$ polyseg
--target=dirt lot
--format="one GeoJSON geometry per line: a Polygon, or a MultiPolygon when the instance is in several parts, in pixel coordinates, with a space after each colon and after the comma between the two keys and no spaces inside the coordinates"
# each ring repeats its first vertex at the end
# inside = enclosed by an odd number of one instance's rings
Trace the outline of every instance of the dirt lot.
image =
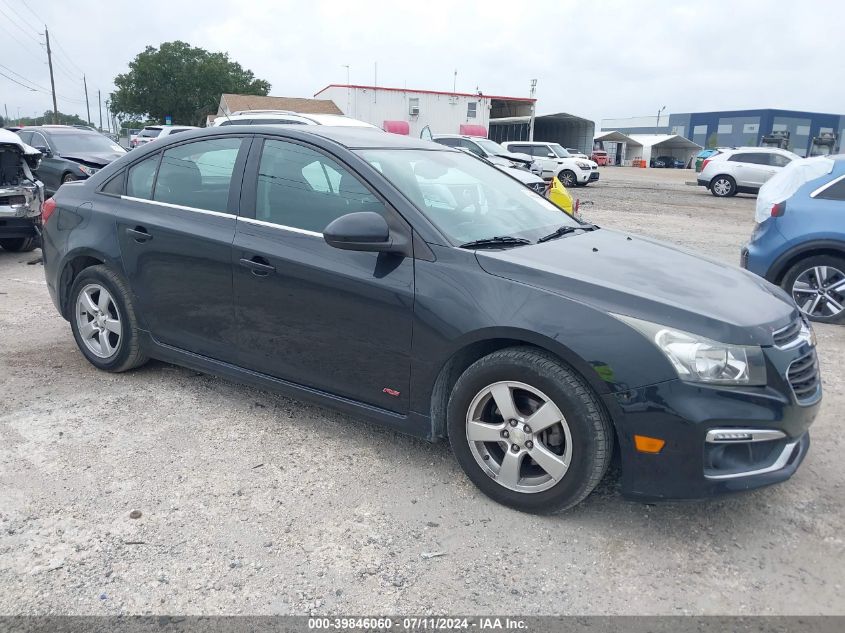
{"type": "MultiPolygon", "coordinates": [[[[77,351],[67,323],[57,316],[46,292],[41,265],[26,265],[33,255],[0,254],[0,613],[343,613],[790,614],[845,613],[845,497],[842,429],[845,328],[817,327],[826,396],[813,430],[813,446],[801,470],[785,485],[706,502],[647,505],[623,500],[611,475],[582,506],[562,516],[540,518],[505,509],[484,498],[463,476],[446,445],[429,445],[324,409],[157,362],[123,376],[99,373],[77,351]]],[[[733,263],[751,229],[754,198],[741,196],[723,201],[683,182],[694,178],[690,171],[639,170],[607,167],[599,183],[575,193],[595,205],[583,210],[592,221],[662,238],[733,263]]]]}

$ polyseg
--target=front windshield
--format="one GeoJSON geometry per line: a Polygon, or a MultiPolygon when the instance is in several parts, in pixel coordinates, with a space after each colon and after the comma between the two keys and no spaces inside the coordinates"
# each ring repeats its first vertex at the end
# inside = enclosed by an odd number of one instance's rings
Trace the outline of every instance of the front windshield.
{"type": "Polygon", "coordinates": [[[500,155],[510,153],[506,149],[497,143],[488,139],[473,139],[478,145],[488,153],[494,155],[500,155]]]}
{"type": "Polygon", "coordinates": [[[80,132],[79,134],[56,134],[52,135],[51,140],[56,149],[59,154],[90,153],[123,153],[126,151],[110,139],[98,133],[84,133],[80,132]]]}
{"type": "Polygon", "coordinates": [[[496,168],[461,152],[393,149],[359,150],[360,155],[387,178],[412,202],[455,244],[503,236],[525,238],[533,241],[563,225],[580,226],[577,222],[549,201],[496,168]]]}
{"type": "Polygon", "coordinates": [[[558,144],[554,143],[549,145],[552,150],[558,157],[563,158],[567,158],[572,156],[568,151],[558,144]]]}

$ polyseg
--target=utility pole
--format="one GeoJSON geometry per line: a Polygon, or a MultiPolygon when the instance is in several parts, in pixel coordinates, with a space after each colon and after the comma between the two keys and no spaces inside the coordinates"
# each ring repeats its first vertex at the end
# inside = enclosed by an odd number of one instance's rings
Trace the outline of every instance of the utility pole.
{"type": "Polygon", "coordinates": [[[110,114],[109,105],[110,101],[107,99],[105,103],[106,107],[106,113],[107,119],[106,117],[107,125],[107,131],[111,133],[111,125],[110,121],[111,117],[110,114]]]}
{"type": "Polygon", "coordinates": [[[55,86],[53,69],[51,51],[49,36],[49,34],[46,24],[45,29],[46,48],[48,59],[48,64],[49,68],[51,85],[53,106],[53,122],[54,124],[58,123],[58,112],[55,86]]]}
{"type": "Polygon", "coordinates": [[[102,110],[101,93],[99,89],[98,90],[98,99],[99,121],[99,130],[102,131],[102,110]]]}
{"type": "Polygon", "coordinates": [[[87,81],[85,75],[83,75],[83,81],[84,85],[86,102],[87,120],[88,124],[91,124],[89,102],[87,86],[87,81]]]}
{"type": "MultiPolygon", "coordinates": [[[[531,112],[529,124],[529,136],[528,141],[533,141],[534,137],[534,126],[536,111],[536,101],[531,102],[531,112]]],[[[530,96],[533,100],[536,91],[537,79],[532,79],[530,86],[530,96]]]]}

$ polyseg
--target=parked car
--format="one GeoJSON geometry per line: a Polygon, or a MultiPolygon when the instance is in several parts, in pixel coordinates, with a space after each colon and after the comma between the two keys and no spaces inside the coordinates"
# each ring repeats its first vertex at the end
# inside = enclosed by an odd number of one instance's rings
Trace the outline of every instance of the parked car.
{"type": "Polygon", "coordinates": [[[697,185],[706,187],[716,197],[726,197],[742,193],[756,194],[764,183],[793,160],[799,158],[796,154],[779,148],[750,147],[741,147],[722,151],[703,160],[701,170],[697,178],[697,185]]]}
{"type": "Polygon", "coordinates": [[[39,217],[44,198],[43,185],[33,174],[38,168],[42,155],[39,151],[23,143],[19,136],[7,129],[0,129],[0,248],[9,251],[21,252],[30,251],[38,245],[39,217]]]}
{"type": "Polygon", "coordinates": [[[789,296],[754,275],[653,240],[579,222],[498,169],[442,145],[402,136],[326,126],[255,126],[251,134],[238,127],[192,131],[135,150],[77,186],[63,187],[43,207],[44,269],[49,293],[87,361],[103,371],[122,372],[155,358],[328,405],[428,440],[448,439],[466,475],[491,498],[524,511],[547,512],[579,504],[601,480],[615,452],[620,456],[623,492],[642,498],[689,498],[777,483],[791,477],[808,452],[810,425],[823,398],[812,333],[789,296]]]}
{"type": "Polygon", "coordinates": [[[99,133],[61,125],[47,125],[43,126],[26,126],[17,133],[23,142],[37,149],[42,155],[42,159],[35,173],[38,179],[42,181],[47,195],[51,195],[64,183],[86,179],[111,162],[125,154],[126,150],[116,143],[99,133]]]}
{"type": "Polygon", "coordinates": [[[681,169],[685,167],[684,161],[676,157],[670,156],[659,156],[651,160],[651,167],[658,168],[674,168],[681,169]]]}
{"type": "Polygon", "coordinates": [[[598,165],[593,161],[573,158],[569,152],[557,143],[515,141],[503,144],[509,151],[520,152],[531,155],[539,164],[542,170],[542,176],[547,180],[557,176],[565,187],[584,186],[599,179],[598,165]]]}
{"type": "Polygon", "coordinates": [[[595,149],[592,152],[590,159],[594,162],[596,162],[598,166],[605,166],[609,163],[607,151],[595,149]]]}
{"type": "Polygon", "coordinates": [[[231,114],[217,117],[213,123],[213,127],[233,125],[265,125],[269,124],[302,125],[318,125],[363,127],[382,131],[374,125],[344,115],[299,113],[282,110],[254,110],[252,111],[236,111],[231,114]]]}
{"type": "Polygon", "coordinates": [[[145,126],[135,137],[134,141],[130,139],[130,147],[135,148],[158,139],[162,139],[174,134],[176,134],[199,128],[195,126],[175,125],[156,125],[152,126],[145,126]]]}
{"type": "Polygon", "coordinates": [[[129,149],[134,148],[136,144],[135,142],[139,133],[140,133],[140,129],[132,128],[127,130],[129,149]]]}
{"type": "Polygon", "coordinates": [[[831,158],[827,156],[796,160],[767,182],[759,192],[755,217],[757,223],[750,241],[742,250],[741,261],[743,267],[780,286],[791,295],[799,309],[813,321],[845,323],[845,155],[831,158]]]}
{"type": "Polygon", "coordinates": [[[508,167],[517,166],[540,175],[541,169],[532,157],[527,154],[511,151],[498,143],[486,138],[464,135],[442,134],[444,135],[434,135],[432,140],[437,143],[449,147],[465,149],[478,156],[486,159],[496,165],[508,167]]]}

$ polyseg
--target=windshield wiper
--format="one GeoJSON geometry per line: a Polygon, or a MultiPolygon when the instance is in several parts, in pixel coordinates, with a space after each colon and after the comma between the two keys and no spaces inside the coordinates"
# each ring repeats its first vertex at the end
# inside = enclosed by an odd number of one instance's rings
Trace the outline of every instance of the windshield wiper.
{"type": "Polygon", "coordinates": [[[508,236],[496,236],[488,238],[480,239],[464,243],[460,245],[460,248],[479,248],[490,247],[517,246],[531,244],[530,240],[523,238],[508,236]]]}
{"type": "Polygon", "coordinates": [[[583,224],[581,225],[573,226],[569,225],[560,227],[551,233],[538,239],[536,243],[541,243],[555,239],[580,230],[586,231],[590,231],[598,229],[598,226],[591,224],[583,224]]]}

